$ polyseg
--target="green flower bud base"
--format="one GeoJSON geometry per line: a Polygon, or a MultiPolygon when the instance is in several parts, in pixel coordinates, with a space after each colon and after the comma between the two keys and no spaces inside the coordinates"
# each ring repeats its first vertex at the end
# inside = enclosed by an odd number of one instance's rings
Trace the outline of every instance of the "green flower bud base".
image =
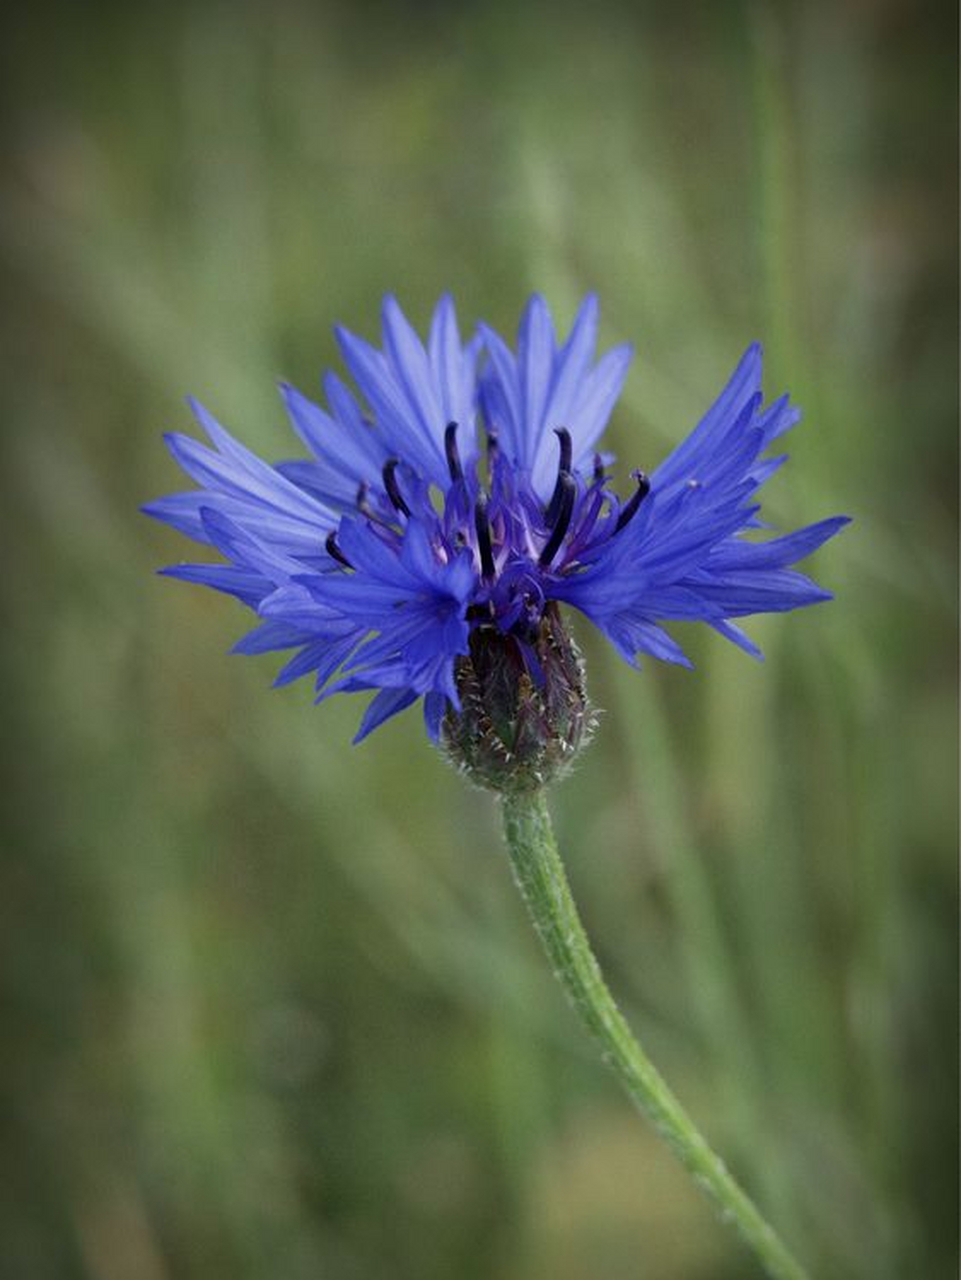
{"type": "Polygon", "coordinates": [[[515,878],[556,975],[581,1020],[638,1109],[648,1118],[704,1193],[713,1201],[723,1220],[734,1225],[771,1280],[808,1280],[804,1271],[708,1145],[633,1036],[607,988],[579,918],[553,836],[544,794],[540,791],[506,793],[502,800],[506,839],[515,878]]]}
{"type": "Polygon", "coordinates": [[[542,683],[532,678],[519,640],[492,627],[479,627],[470,634],[470,654],[457,660],[456,675],[461,711],[448,710],[443,724],[442,743],[449,759],[475,783],[504,794],[535,791],[564,774],[590,735],[594,719],[587,697],[581,656],[553,603],[547,606],[536,630],[527,643],[542,671],[542,683]]]}

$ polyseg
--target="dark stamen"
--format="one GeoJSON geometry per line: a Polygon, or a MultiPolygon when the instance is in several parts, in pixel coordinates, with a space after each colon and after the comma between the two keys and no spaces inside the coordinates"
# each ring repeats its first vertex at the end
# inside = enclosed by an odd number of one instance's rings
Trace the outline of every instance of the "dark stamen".
{"type": "Polygon", "coordinates": [[[560,452],[558,476],[551,498],[545,513],[546,524],[552,529],[556,522],[563,494],[562,477],[570,473],[572,457],[572,442],[570,432],[565,428],[558,428],[554,433],[558,436],[560,447],[560,452]]]}
{"type": "Polygon", "coordinates": [[[384,465],[382,472],[385,489],[393,507],[409,518],[412,512],[400,491],[396,476],[396,469],[399,464],[399,459],[391,458],[384,465]]]}
{"type": "Polygon", "coordinates": [[[603,459],[599,453],[595,453],[593,467],[593,478],[595,483],[599,483],[603,481],[605,473],[603,459]]]}
{"type": "Polygon", "coordinates": [[[463,471],[456,440],[458,424],[453,421],[446,426],[444,441],[446,458],[451,480],[455,482],[463,477],[463,471]]]}
{"type": "Polygon", "coordinates": [[[366,481],[362,481],[357,489],[356,504],[359,511],[368,518],[373,519],[377,519],[369,500],[369,486],[366,481]]]}
{"type": "Polygon", "coordinates": [[[550,538],[540,554],[538,562],[542,568],[549,566],[562,543],[570,525],[577,488],[574,478],[568,471],[563,471],[559,474],[555,493],[559,496],[554,524],[550,538]]]}
{"type": "Polygon", "coordinates": [[[643,471],[635,471],[631,472],[637,483],[637,489],[619,513],[615,527],[615,533],[620,532],[635,515],[641,503],[650,491],[650,481],[643,471]]]}
{"type": "Polygon", "coordinates": [[[491,580],[497,575],[493,557],[490,525],[488,517],[488,496],[482,492],[478,497],[475,506],[475,526],[483,576],[487,580],[491,580]]]}
{"type": "Polygon", "coordinates": [[[354,568],[340,549],[336,539],[336,532],[332,530],[327,536],[325,542],[325,548],[330,556],[346,568],[350,569],[354,568]]]}
{"type": "Polygon", "coordinates": [[[554,434],[558,437],[560,449],[559,471],[563,472],[571,470],[572,455],[572,440],[571,435],[567,428],[563,428],[554,429],[554,434]]]}
{"type": "Polygon", "coordinates": [[[496,428],[490,428],[487,434],[487,441],[488,459],[491,460],[497,452],[499,445],[499,436],[496,428]]]}

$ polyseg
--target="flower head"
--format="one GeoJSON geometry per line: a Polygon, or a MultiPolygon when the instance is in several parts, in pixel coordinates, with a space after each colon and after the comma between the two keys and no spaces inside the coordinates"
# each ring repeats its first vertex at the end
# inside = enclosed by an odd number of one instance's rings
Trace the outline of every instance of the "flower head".
{"type": "Polygon", "coordinates": [[[293,650],[276,683],[313,674],[319,700],[335,692],[375,690],[355,740],[421,698],[428,731],[470,769],[505,756],[523,785],[538,785],[574,752],[588,718],[580,661],[560,621],[559,604],[571,605],[592,620],[632,665],[641,653],[690,666],[663,622],[700,619],[755,657],[760,653],[734,620],[755,613],[791,610],[831,596],[792,567],[848,522],[840,516],[761,542],[745,535],[761,528],[757,490],[786,459],[764,454],[800,417],[786,396],[765,407],[761,395],[761,347],[752,345],[699,425],[649,476],[635,470],[629,495],[616,495],[598,442],[626,377],[631,349],[618,347],[595,362],[597,301],[586,298],[565,341],[558,342],[546,302],[534,295],[522,318],[515,352],[486,325],[464,344],[449,296],[436,307],[425,345],[390,296],[384,301],[382,349],[342,329],[336,334],[361,400],[333,373],[324,378],[326,409],[283,385],[287,410],[309,458],[270,466],[242,446],[198,404],[192,408],[211,444],[169,435],[170,452],[199,488],[150,503],[144,510],[221,553],[226,563],[177,565],[162,572],[233,594],[260,616],[259,624],[236,645],[240,653],[293,650]]]}

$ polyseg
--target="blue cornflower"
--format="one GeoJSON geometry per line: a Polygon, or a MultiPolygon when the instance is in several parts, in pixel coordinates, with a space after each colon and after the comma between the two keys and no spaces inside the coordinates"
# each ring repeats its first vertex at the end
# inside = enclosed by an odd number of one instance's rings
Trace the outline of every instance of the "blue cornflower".
{"type": "Polygon", "coordinates": [[[722,393],[693,432],[649,476],[634,470],[634,491],[624,500],[610,489],[609,458],[597,446],[627,374],[631,348],[618,346],[595,363],[598,301],[586,297],[564,342],[558,342],[545,300],[535,295],[524,311],[515,352],[486,325],[464,344],[450,297],[439,301],[424,345],[391,296],[384,302],[382,350],[339,328],[337,341],[363,402],[333,373],[325,377],[326,410],[287,385],[281,387],[290,418],[310,457],[271,467],[243,447],[197,403],[192,408],[212,447],[175,433],[167,438],[171,453],[199,488],[151,503],[144,510],[221,553],[227,564],[182,564],[162,572],[236,595],[262,621],[235,646],[240,653],[293,650],[276,683],[313,674],[319,700],[335,692],[376,689],[356,740],[422,697],[428,733],[489,782],[489,761],[532,757],[530,779],[542,781],[546,737],[561,739],[558,762],[575,748],[587,714],[579,660],[557,610],[565,602],[590,618],[633,665],[641,654],[691,665],[662,622],[701,620],[756,657],[761,654],[733,620],[755,613],[790,610],[831,598],[830,594],[792,568],[848,522],[838,516],[762,542],[742,536],[762,526],[756,492],[786,458],[761,456],[800,416],[785,396],[765,408],[761,397],[761,347],[749,347],[722,393]],[[492,750],[481,764],[470,743],[481,736],[492,750]]]}

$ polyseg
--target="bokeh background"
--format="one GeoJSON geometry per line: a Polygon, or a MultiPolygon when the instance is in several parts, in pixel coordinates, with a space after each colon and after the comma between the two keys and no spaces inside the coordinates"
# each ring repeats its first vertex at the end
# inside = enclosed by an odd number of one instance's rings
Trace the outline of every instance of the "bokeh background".
{"type": "Polygon", "coordinates": [[[618,998],[691,1111],[818,1278],[936,1280],[956,1274],[956,704],[956,16],[951,5],[896,0],[682,5],[175,3],[165,6],[30,5],[3,20],[0,222],[4,514],[5,820],[0,931],[2,1146],[0,1150],[0,1274],[15,1280],[472,1280],[739,1280],[756,1272],[598,1065],[547,971],[507,873],[493,804],[440,763],[410,712],[356,750],[347,745],[363,705],[349,698],[313,710],[306,686],[271,693],[272,662],[225,656],[248,621],[233,601],[152,576],[191,548],[137,514],[138,503],[182,486],[159,433],[191,428],[183,394],[199,394],[245,441],[272,459],[296,453],[274,384],[285,376],[310,393],[336,357],[334,321],[375,337],[380,296],[392,289],[421,326],[442,289],[454,291],[465,326],[482,316],[511,333],[529,290],[541,289],[565,324],[588,287],[602,294],[605,342],[636,340],[638,357],[609,435],[624,466],[651,466],[693,425],[750,339],[765,340],[770,394],[789,388],[805,409],[788,468],[770,485],[767,513],[785,527],[844,510],[857,521],[813,563],[836,603],[749,626],[768,656],[759,666],[715,637],[684,633],[699,670],[628,669],[581,627],[602,728],[553,805],[576,894],[618,998]]]}

